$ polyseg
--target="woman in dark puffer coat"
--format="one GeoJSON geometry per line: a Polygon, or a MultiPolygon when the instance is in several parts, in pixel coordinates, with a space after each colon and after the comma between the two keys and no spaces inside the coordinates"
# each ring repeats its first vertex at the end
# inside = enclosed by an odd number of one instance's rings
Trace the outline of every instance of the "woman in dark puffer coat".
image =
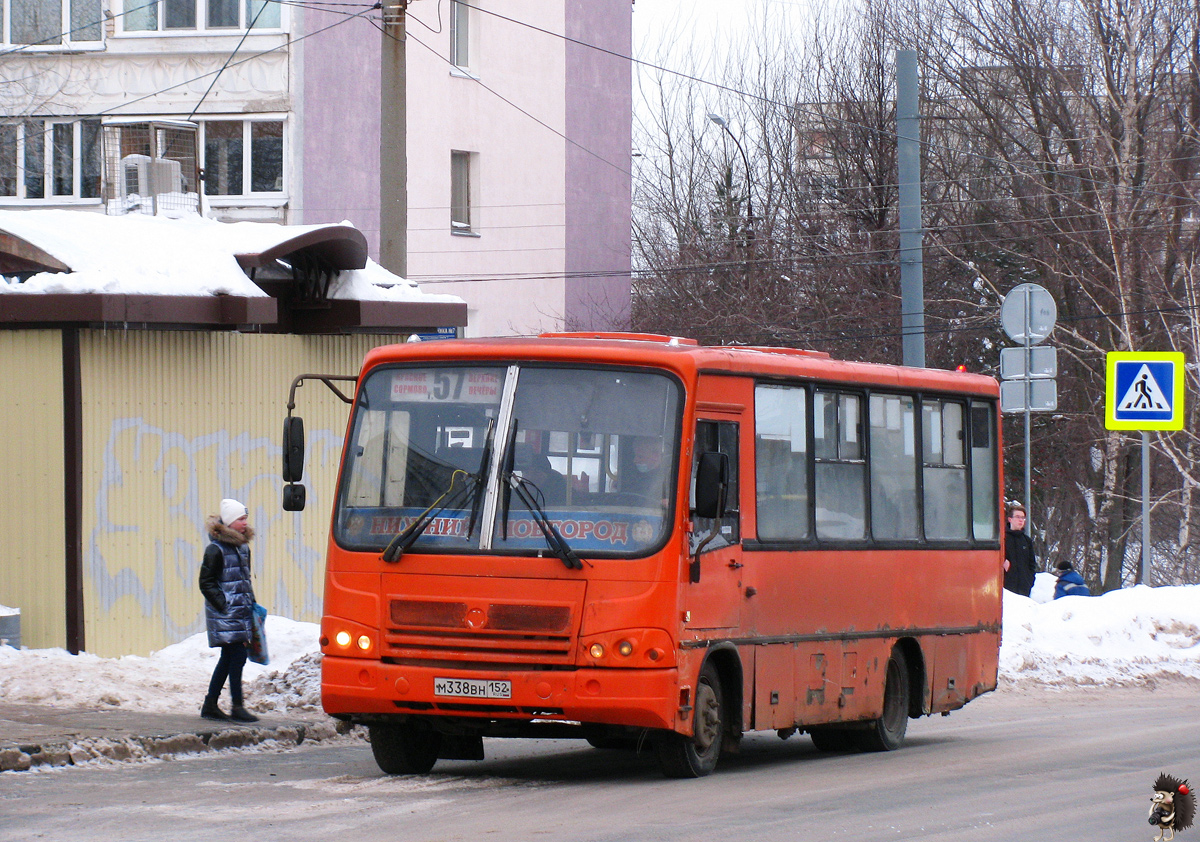
{"type": "Polygon", "coordinates": [[[209,646],[222,649],[200,712],[203,718],[220,721],[230,719],[240,722],[254,722],[259,720],[243,707],[242,671],[247,659],[255,600],[252,588],[249,543],[255,533],[248,527],[246,506],[236,500],[225,499],[220,502],[220,515],[209,517],[206,524],[212,543],[206,548],[199,577],[199,587],[205,599],[206,626],[209,646]],[[226,715],[217,704],[227,677],[229,681],[232,706],[230,714],[226,715]]]}

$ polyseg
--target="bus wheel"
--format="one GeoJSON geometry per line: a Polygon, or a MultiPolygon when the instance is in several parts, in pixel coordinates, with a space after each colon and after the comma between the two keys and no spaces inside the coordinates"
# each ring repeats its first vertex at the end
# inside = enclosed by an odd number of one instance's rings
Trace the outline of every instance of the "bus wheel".
{"type": "Polygon", "coordinates": [[[897,647],[892,653],[887,666],[884,694],[883,714],[880,718],[871,722],[868,730],[857,732],[859,747],[864,751],[890,751],[900,748],[905,736],[908,720],[910,691],[905,655],[897,647]]]}
{"type": "Polygon", "coordinates": [[[368,727],[371,747],[376,763],[383,772],[390,775],[409,774],[424,774],[430,771],[436,762],[441,744],[441,734],[426,726],[409,723],[399,724],[373,724],[368,727]]]}
{"type": "Polygon", "coordinates": [[[711,663],[705,665],[700,674],[695,694],[694,717],[694,735],[688,736],[673,732],[663,734],[656,745],[661,768],[666,776],[674,778],[693,778],[706,776],[714,770],[722,748],[726,718],[723,697],[717,673],[711,663]]]}
{"type": "Polygon", "coordinates": [[[809,733],[815,748],[822,752],[842,752],[854,750],[858,747],[854,736],[855,732],[845,728],[824,726],[810,729],[809,733]]]}

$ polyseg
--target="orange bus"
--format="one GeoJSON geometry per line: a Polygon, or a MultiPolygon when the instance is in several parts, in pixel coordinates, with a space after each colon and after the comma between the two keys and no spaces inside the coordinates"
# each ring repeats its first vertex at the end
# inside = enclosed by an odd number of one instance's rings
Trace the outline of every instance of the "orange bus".
{"type": "MultiPolygon", "coordinates": [[[[635,334],[548,334],[540,337],[445,341],[381,347],[369,353],[357,379],[333,513],[321,634],[323,707],[333,717],[368,726],[374,758],[387,774],[427,773],[439,758],[483,758],[483,737],[574,737],[602,748],[651,747],[669,777],[702,777],[750,731],[807,732],[820,750],[890,750],[901,746],[909,718],[952,711],[996,686],[1002,603],[1001,458],[997,382],[980,375],[839,361],[820,353],[777,348],[703,347],[687,339],[635,334]]],[[[299,479],[297,443],[291,415],[285,429],[285,480],[299,479]]],[[[303,486],[285,488],[285,507],[303,505],[303,486]]]]}

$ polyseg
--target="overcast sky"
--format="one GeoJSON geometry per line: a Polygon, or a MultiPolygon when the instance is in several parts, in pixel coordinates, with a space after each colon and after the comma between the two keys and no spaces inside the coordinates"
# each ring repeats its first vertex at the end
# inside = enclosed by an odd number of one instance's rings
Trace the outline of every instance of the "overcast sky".
{"type": "Polygon", "coordinates": [[[635,0],[633,8],[633,44],[635,56],[646,61],[654,61],[662,44],[671,45],[675,57],[683,57],[690,52],[693,58],[702,60],[725,45],[743,40],[748,35],[765,28],[769,32],[784,28],[802,28],[815,9],[823,10],[855,2],[855,0],[635,0]]]}

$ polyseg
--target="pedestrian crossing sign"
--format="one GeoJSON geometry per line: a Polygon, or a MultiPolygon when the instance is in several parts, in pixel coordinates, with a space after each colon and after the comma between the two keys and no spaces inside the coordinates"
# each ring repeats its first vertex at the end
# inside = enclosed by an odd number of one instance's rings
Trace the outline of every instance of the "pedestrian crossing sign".
{"type": "Polygon", "coordinates": [[[1109,352],[1107,356],[1106,401],[1106,428],[1112,430],[1179,430],[1183,428],[1184,386],[1184,354],[1175,352],[1109,352]]]}

